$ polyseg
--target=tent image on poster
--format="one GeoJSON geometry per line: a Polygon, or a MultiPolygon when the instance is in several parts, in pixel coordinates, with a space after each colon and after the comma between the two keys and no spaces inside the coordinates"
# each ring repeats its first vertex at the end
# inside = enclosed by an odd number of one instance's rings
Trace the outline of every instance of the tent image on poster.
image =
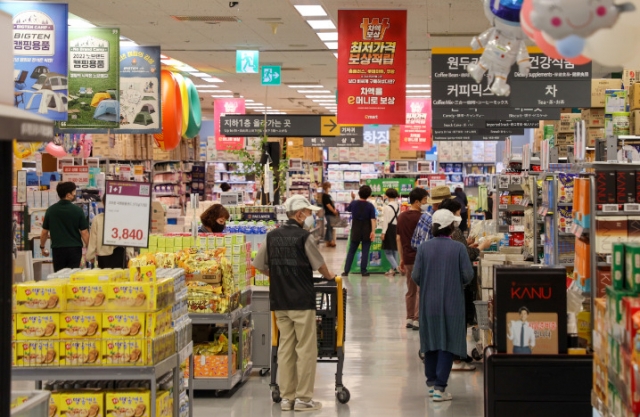
{"type": "Polygon", "coordinates": [[[51,90],[55,91],[60,90],[66,90],[68,86],[68,82],[67,77],[61,74],[55,73],[47,73],[39,76],[36,82],[32,87],[35,90],[51,90]]]}
{"type": "Polygon", "coordinates": [[[92,107],[98,107],[100,103],[104,100],[110,100],[112,99],[111,95],[107,92],[98,92],[93,96],[91,104],[92,107]]]}
{"type": "Polygon", "coordinates": [[[152,104],[146,104],[141,108],[140,113],[145,112],[149,114],[151,114],[155,113],[155,110],[152,104]]]}
{"type": "Polygon", "coordinates": [[[39,114],[46,114],[51,110],[59,112],[66,112],[67,110],[68,99],[66,95],[60,93],[56,93],[50,90],[41,90],[41,91],[33,93],[25,108],[27,111],[37,106],[39,114]]]}
{"type": "Polygon", "coordinates": [[[147,126],[154,123],[154,122],[150,113],[145,111],[138,113],[135,118],[133,123],[145,126],[147,126]]]}
{"type": "Polygon", "coordinates": [[[37,66],[32,72],[30,78],[33,79],[38,79],[41,75],[45,75],[50,72],[46,66],[37,66]]]}
{"type": "Polygon", "coordinates": [[[114,122],[119,121],[119,105],[118,101],[109,99],[105,99],[100,102],[95,110],[93,118],[99,120],[110,122],[114,122]]]}

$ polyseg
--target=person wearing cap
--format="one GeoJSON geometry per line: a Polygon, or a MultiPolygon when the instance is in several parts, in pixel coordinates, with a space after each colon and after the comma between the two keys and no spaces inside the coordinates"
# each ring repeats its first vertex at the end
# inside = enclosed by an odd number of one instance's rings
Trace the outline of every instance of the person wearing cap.
{"type": "Polygon", "coordinates": [[[317,410],[322,407],[321,403],[313,400],[317,355],[316,312],[316,296],[313,280],[313,271],[317,269],[328,281],[336,278],[330,271],[309,232],[303,229],[306,219],[321,208],[312,205],[306,198],[300,195],[295,195],[284,202],[288,220],[283,226],[268,233],[264,244],[257,253],[253,265],[260,272],[270,277],[270,309],[274,311],[279,332],[278,362],[279,366],[279,379],[282,400],[281,407],[283,411],[308,411],[317,410]]]}
{"type": "MultiPolygon", "coordinates": [[[[432,238],[431,230],[432,228],[432,214],[423,210],[423,213],[414,232],[411,242],[411,247],[416,250],[417,250],[422,243],[432,238]]],[[[449,186],[439,186],[432,189],[428,202],[432,205],[434,212],[438,210],[440,203],[446,199],[452,198],[451,192],[449,186]]]]}
{"type": "Polygon", "coordinates": [[[451,236],[462,219],[447,209],[435,211],[432,217],[432,239],[421,244],[418,249],[411,279],[420,287],[420,331],[421,347],[425,355],[424,364],[429,396],[436,402],[449,401],[453,398],[450,393],[445,392],[455,355],[465,359],[467,355],[464,286],[469,284],[475,275],[465,247],[462,243],[452,240],[451,236]]]}

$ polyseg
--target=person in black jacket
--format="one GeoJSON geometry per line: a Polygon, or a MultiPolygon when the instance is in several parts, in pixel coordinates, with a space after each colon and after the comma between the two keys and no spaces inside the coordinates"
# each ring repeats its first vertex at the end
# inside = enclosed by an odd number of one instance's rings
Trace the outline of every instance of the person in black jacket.
{"type": "Polygon", "coordinates": [[[337,218],[339,218],[339,212],[336,210],[335,205],[330,194],[331,188],[331,182],[324,182],[322,186],[323,191],[322,198],[322,205],[325,214],[326,232],[324,241],[327,247],[336,247],[336,241],[334,229],[332,223],[337,218]]]}
{"type": "Polygon", "coordinates": [[[321,403],[313,400],[317,355],[316,312],[316,295],[313,282],[313,271],[317,270],[328,280],[335,280],[335,275],[330,272],[309,232],[303,229],[306,219],[321,208],[311,205],[307,198],[296,194],[285,202],[285,208],[289,219],[284,226],[267,233],[266,244],[259,249],[253,264],[257,270],[270,277],[270,307],[275,313],[279,334],[278,361],[279,380],[282,400],[280,408],[284,411],[308,411],[317,410],[322,407],[321,403]]]}

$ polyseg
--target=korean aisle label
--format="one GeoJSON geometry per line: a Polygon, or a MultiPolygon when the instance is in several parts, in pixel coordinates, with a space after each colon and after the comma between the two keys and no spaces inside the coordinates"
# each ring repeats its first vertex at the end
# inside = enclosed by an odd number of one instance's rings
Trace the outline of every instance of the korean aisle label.
{"type": "Polygon", "coordinates": [[[338,19],[339,46],[338,61],[338,124],[396,124],[401,125],[405,123],[406,71],[407,10],[339,10],[338,19]]]}
{"type": "Polygon", "coordinates": [[[25,2],[0,2],[0,9],[12,15],[13,31],[15,106],[57,121],[67,121],[68,81],[67,39],[68,4],[25,2]]]}
{"type": "Polygon", "coordinates": [[[397,179],[370,179],[366,180],[366,184],[370,186],[374,195],[380,195],[384,194],[386,190],[391,188],[396,189],[399,193],[403,194],[407,194],[411,192],[415,185],[415,179],[399,178],[397,179]]]}
{"type": "Polygon", "coordinates": [[[428,99],[407,99],[406,106],[406,124],[400,126],[400,150],[409,151],[425,151],[430,150],[432,146],[431,109],[431,101],[428,99]]]}
{"type": "Polygon", "coordinates": [[[61,127],[70,131],[81,128],[84,133],[88,129],[100,129],[104,130],[118,128],[120,123],[119,82],[119,29],[109,28],[70,28],[69,33],[69,117],[66,124],[61,123],[61,127]]]}
{"type": "Polygon", "coordinates": [[[119,133],[161,133],[161,105],[159,97],[160,81],[160,57],[161,51],[159,46],[154,47],[140,46],[125,46],[120,48],[119,68],[120,72],[120,85],[122,92],[120,99],[120,108],[121,116],[119,133]]]}
{"type": "Polygon", "coordinates": [[[142,182],[116,181],[107,181],[105,189],[107,197],[105,205],[104,222],[104,230],[102,238],[103,245],[148,248],[151,210],[151,184],[142,182]]]}
{"type": "Polygon", "coordinates": [[[239,150],[244,148],[245,144],[245,137],[229,137],[221,135],[221,117],[226,115],[239,114],[245,114],[245,103],[244,99],[237,99],[219,99],[214,101],[214,130],[216,141],[216,149],[224,151],[233,150],[239,150]]]}

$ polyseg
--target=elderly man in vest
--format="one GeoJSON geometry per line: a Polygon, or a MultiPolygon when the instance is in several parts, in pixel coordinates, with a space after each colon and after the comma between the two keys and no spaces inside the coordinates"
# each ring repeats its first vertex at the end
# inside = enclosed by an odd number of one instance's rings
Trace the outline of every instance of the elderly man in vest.
{"type": "Polygon", "coordinates": [[[315,380],[317,355],[316,314],[316,304],[313,280],[313,271],[317,269],[326,279],[335,280],[335,275],[330,272],[309,232],[303,229],[306,219],[319,209],[300,194],[286,200],[285,207],[289,220],[281,227],[268,233],[265,244],[259,249],[253,264],[256,269],[270,277],[270,307],[275,314],[280,335],[278,357],[282,403],[281,407],[283,411],[309,411],[321,409],[322,404],[312,400],[315,380]]]}

